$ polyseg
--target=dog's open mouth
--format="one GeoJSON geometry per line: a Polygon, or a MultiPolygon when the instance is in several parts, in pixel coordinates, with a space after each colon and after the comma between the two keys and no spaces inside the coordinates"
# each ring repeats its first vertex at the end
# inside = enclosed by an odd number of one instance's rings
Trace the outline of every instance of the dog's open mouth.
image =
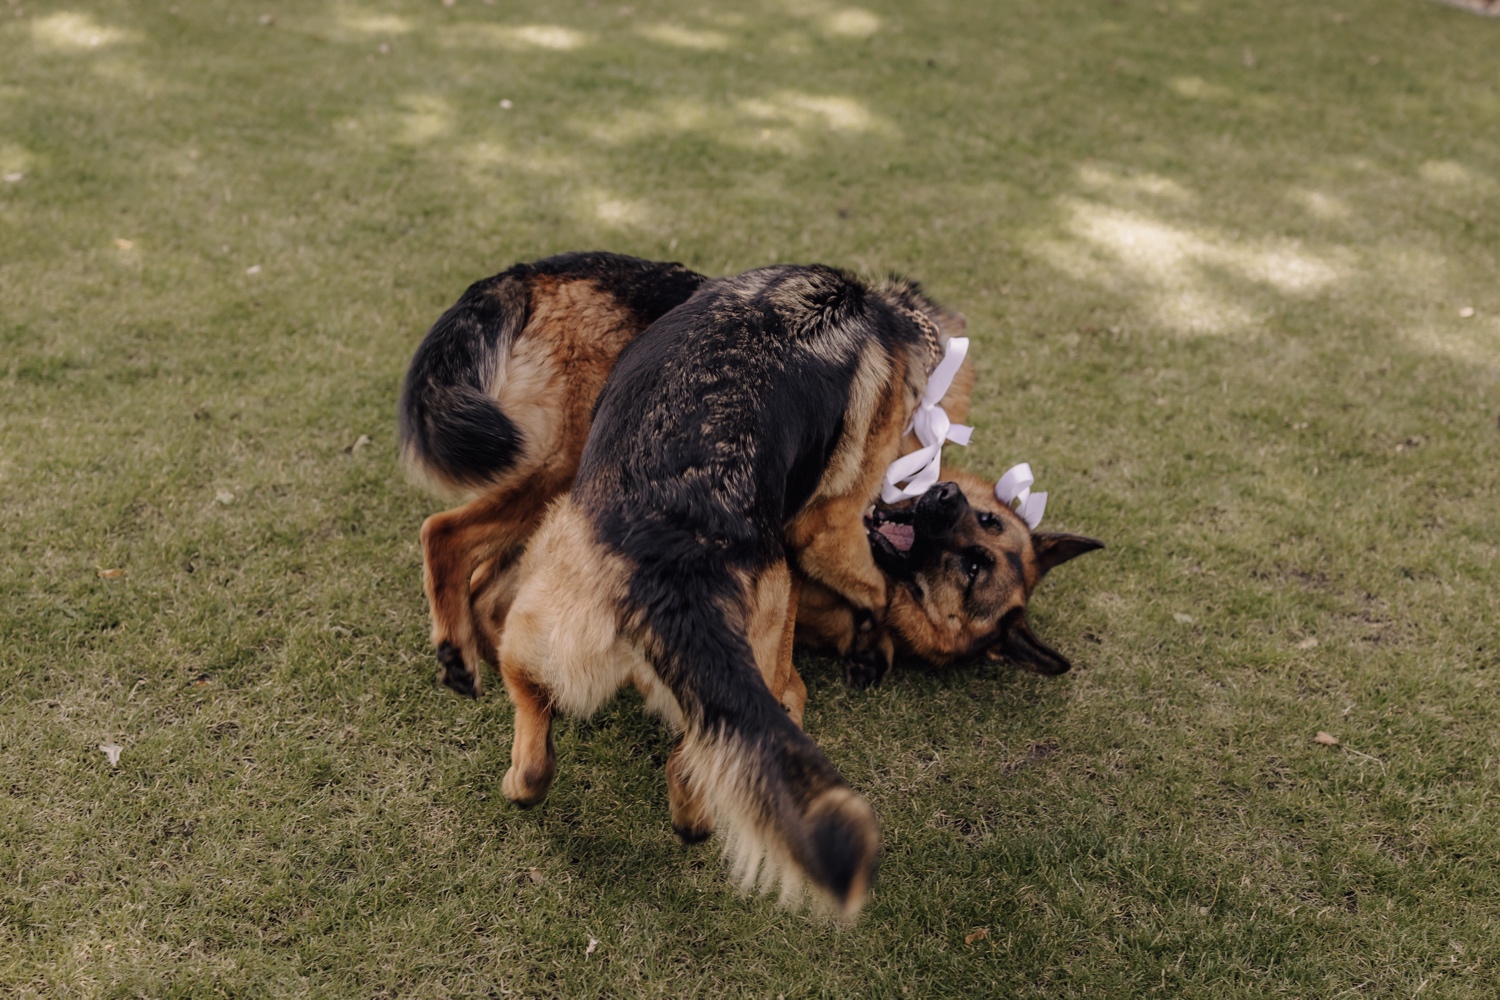
{"type": "Polygon", "coordinates": [[[909,509],[883,509],[876,507],[866,517],[866,526],[877,533],[896,550],[903,553],[909,552],[915,540],[914,512],[909,509]]]}
{"type": "Polygon", "coordinates": [[[872,554],[878,566],[888,573],[901,573],[908,568],[909,557],[916,540],[915,512],[913,508],[894,509],[875,506],[864,515],[872,554]]]}

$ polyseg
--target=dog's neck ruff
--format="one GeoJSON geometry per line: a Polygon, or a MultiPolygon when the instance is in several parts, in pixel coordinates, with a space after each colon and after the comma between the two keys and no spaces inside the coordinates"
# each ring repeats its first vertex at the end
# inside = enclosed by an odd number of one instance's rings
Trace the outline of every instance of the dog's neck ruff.
{"type": "Polygon", "coordinates": [[[948,340],[942,359],[929,376],[926,389],[912,420],[909,430],[915,433],[921,445],[917,450],[895,460],[888,468],[880,499],[886,503],[894,503],[907,498],[919,497],[937,483],[940,473],[941,449],[946,440],[966,447],[973,429],[965,425],[952,424],[940,402],[948,390],[966,355],[969,339],[956,337],[948,340]]]}
{"type": "Polygon", "coordinates": [[[994,492],[1000,501],[1015,510],[1033,531],[1041,522],[1046,506],[1047,496],[1046,492],[1032,493],[1030,489],[1035,479],[1029,464],[1023,462],[1006,471],[996,484],[994,492]]]}

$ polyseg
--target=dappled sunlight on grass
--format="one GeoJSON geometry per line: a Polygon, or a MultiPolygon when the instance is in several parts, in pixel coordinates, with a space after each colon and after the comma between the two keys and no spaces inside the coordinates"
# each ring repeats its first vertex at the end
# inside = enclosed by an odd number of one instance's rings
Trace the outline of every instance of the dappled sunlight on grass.
{"type": "Polygon", "coordinates": [[[799,129],[857,133],[875,132],[890,137],[895,136],[895,129],[887,120],[870,112],[863,103],[851,97],[831,95],[822,96],[792,91],[782,91],[766,99],[751,99],[740,102],[739,109],[755,121],[785,122],[799,129]]]}
{"type": "Polygon", "coordinates": [[[1492,194],[1500,189],[1500,185],[1492,178],[1481,174],[1457,162],[1450,160],[1429,160],[1420,165],[1418,173],[1422,179],[1436,185],[1461,190],[1467,189],[1479,193],[1492,194]]]}
{"type": "Polygon", "coordinates": [[[503,142],[492,140],[458,146],[452,154],[469,169],[470,180],[482,186],[488,186],[498,180],[503,180],[503,171],[516,170],[529,174],[551,177],[562,177],[579,173],[582,168],[576,156],[560,153],[545,153],[533,151],[516,151],[503,142]]]}
{"type": "Polygon", "coordinates": [[[579,203],[582,210],[582,221],[595,221],[610,229],[641,227],[651,222],[652,214],[644,202],[623,198],[602,189],[591,189],[584,194],[579,203]]]}
{"type": "Polygon", "coordinates": [[[640,25],[635,32],[647,40],[674,47],[699,51],[722,51],[730,48],[731,38],[722,32],[707,30],[694,30],[671,24],[640,25]]]}
{"type": "Polygon", "coordinates": [[[1340,197],[1319,191],[1297,188],[1287,192],[1288,200],[1304,209],[1319,219],[1329,221],[1345,220],[1351,217],[1352,212],[1346,201],[1340,197]]]}
{"type": "Polygon", "coordinates": [[[1234,98],[1234,92],[1226,87],[1211,83],[1198,76],[1183,76],[1174,78],[1169,81],[1170,88],[1180,96],[1197,100],[1226,101],[1234,98]]]}
{"type": "Polygon", "coordinates": [[[1086,165],[1078,170],[1078,180],[1085,187],[1118,195],[1141,194],[1168,199],[1172,201],[1185,203],[1195,201],[1197,196],[1179,183],[1166,177],[1150,173],[1121,174],[1090,165],[1086,165]]]}
{"type": "Polygon", "coordinates": [[[7,173],[23,173],[33,169],[38,161],[36,156],[30,150],[16,143],[0,141],[0,171],[7,173]]]}
{"type": "MultiPolygon", "coordinates": [[[[1197,194],[1172,179],[1151,173],[1129,174],[1089,164],[1077,170],[1077,184],[1092,197],[1064,196],[1056,201],[1057,220],[1053,228],[1034,231],[1028,249],[1071,278],[1133,302],[1145,320],[1176,334],[1215,335],[1253,332],[1277,311],[1277,303],[1336,293],[1350,322],[1363,313],[1366,301],[1387,303],[1368,319],[1413,350],[1500,370],[1500,340],[1494,319],[1459,314],[1478,290],[1466,290],[1462,263],[1433,250],[1429,233],[1415,233],[1363,242],[1342,238],[1293,238],[1275,233],[1250,236],[1190,220],[1209,208],[1197,194]]],[[[1421,186],[1450,196],[1449,210],[1472,215],[1474,206],[1497,189],[1491,179],[1455,161],[1426,161],[1407,177],[1391,176],[1363,157],[1346,157],[1337,167],[1356,176],[1373,175],[1368,183],[1403,186],[1415,194],[1421,186]]],[[[1361,222],[1348,194],[1337,195],[1295,184],[1284,189],[1284,200],[1340,233],[1361,222]]]]}
{"type": "Polygon", "coordinates": [[[821,95],[792,91],[781,91],[765,97],[740,99],[727,107],[687,98],[660,101],[650,109],[625,109],[607,119],[577,122],[579,130],[599,141],[611,145],[622,145],[655,136],[689,133],[701,134],[727,145],[759,149],[770,148],[788,154],[805,153],[808,141],[819,135],[870,134],[891,138],[898,134],[892,122],[870,111],[859,99],[840,95],[821,95]]]}
{"type": "Polygon", "coordinates": [[[60,12],[37,19],[31,24],[33,39],[43,48],[61,52],[82,52],[93,51],[136,40],[139,36],[133,32],[103,25],[87,14],[74,12],[60,12]]]}
{"type": "Polygon", "coordinates": [[[883,23],[880,16],[866,9],[855,7],[843,7],[819,16],[818,21],[825,32],[831,35],[854,38],[867,38],[879,31],[883,23]]]}
{"type": "Polygon", "coordinates": [[[531,50],[570,52],[584,48],[594,40],[594,36],[585,32],[559,25],[536,24],[519,26],[470,23],[440,30],[439,37],[443,43],[452,47],[471,48],[494,48],[517,52],[531,50]]]}
{"type": "Polygon", "coordinates": [[[456,116],[451,104],[444,98],[429,94],[406,95],[400,99],[398,141],[413,145],[421,145],[453,133],[456,116]]]}
{"type": "Polygon", "coordinates": [[[346,32],[361,36],[396,36],[408,34],[413,30],[413,25],[408,19],[395,14],[384,13],[379,14],[357,9],[339,8],[334,15],[337,25],[346,32]]]}
{"type": "Polygon", "coordinates": [[[1500,371],[1500,318],[1456,318],[1450,309],[1450,317],[1443,320],[1401,328],[1402,339],[1412,346],[1427,353],[1448,357],[1468,364],[1482,366],[1494,371],[1500,371]]]}
{"type": "Polygon", "coordinates": [[[820,33],[830,37],[861,39],[873,36],[884,26],[884,19],[879,15],[863,7],[831,3],[826,0],[779,0],[778,6],[785,15],[810,23],[820,33]]]}
{"type": "MultiPolygon", "coordinates": [[[[1059,202],[1061,234],[1041,237],[1033,245],[1036,252],[1069,275],[1139,300],[1147,315],[1172,330],[1184,333],[1223,334],[1245,329],[1256,319],[1257,310],[1234,286],[1234,282],[1264,286],[1285,296],[1306,296],[1325,289],[1338,280],[1348,266],[1334,254],[1314,254],[1293,240],[1239,240],[1207,230],[1170,223],[1143,211],[1126,209],[1068,196],[1059,202]]],[[[1188,194],[1174,185],[1168,188],[1178,200],[1188,194]]],[[[1162,185],[1148,180],[1148,187],[1162,185]]]]}

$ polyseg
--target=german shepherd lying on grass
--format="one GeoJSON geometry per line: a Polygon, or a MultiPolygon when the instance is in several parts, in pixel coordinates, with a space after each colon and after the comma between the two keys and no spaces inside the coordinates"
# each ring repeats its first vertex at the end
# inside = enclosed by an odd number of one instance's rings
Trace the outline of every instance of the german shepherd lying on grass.
{"type": "MultiPolygon", "coordinates": [[[[1051,568],[1103,545],[1100,541],[1074,534],[1034,532],[1018,514],[996,497],[990,483],[965,470],[950,468],[943,472],[945,479],[915,499],[896,506],[877,505],[867,518],[875,560],[888,577],[891,592],[884,624],[895,645],[897,657],[941,666],[970,661],[980,654],[1009,661],[1032,672],[1053,675],[1069,671],[1071,663],[1032,634],[1025,617],[1030,593],[1051,568]]],[[[858,629],[852,610],[833,593],[818,586],[803,586],[796,624],[797,642],[846,657],[854,644],[858,629]]]]}
{"type": "MultiPolygon", "coordinates": [[[[569,254],[520,265],[476,284],[436,323],[419,348],[408,372],[400,408],[403,453],[409,467],[447,492],[482,490],[477,500],[430,518],[423,524],[424,576],[444,683],[462,693],[478,694],[480,658],[494,664],[500,625],[514,595],[516,559],[550,501],[571,486],[599,390],[621,349],[659,316],[689,298],[706,279],[679,266],[606,253],[569,254]]],[[[871,514],[869,540],[890,580],[888,613],[895,650],[901,657],[943,665],[1002,650],[1018,665],[1046,674],[1068,670],[1067,661],[1034,638],[1023,613],[1030,592],[1047,568],[1099,544],[1078,536],[1034,534],[979,479],[961,472],[951,474],[976,510],[964,512],[939,545],[928,528],[941,525],[926,518],[903,533],[894,525],[911,516],[881,505],[871,514]],[[988,559],[956,559],[961,543],[989,550],[988,559]]],[[[854,609],[828,588],[807,581],[800,589],[797,639],[846,658],[852,681],[877,682],[884,659],[848,660],[859,636],[854,609]]],[[[963,420],[973,382],[972,366],[965,364],[942,401],[951,417],[963,420]]],[[[784,684],[787,708],[800,720],[802,684],[794,671],[784,684]]],[[[944,311],[940,324],[949,335],[963,332],[963,317],[944,311]]]]}

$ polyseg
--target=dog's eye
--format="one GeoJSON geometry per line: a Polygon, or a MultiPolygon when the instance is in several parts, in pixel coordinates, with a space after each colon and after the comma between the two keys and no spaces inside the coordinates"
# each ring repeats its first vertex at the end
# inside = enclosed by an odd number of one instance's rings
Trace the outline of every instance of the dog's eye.
{"type": "Polygon", "coordinates": [[[972,583],[982,571],[989,569],[994,565],[994,559],[982,549],[974,548],[965,551],[961,556],[963,570],[968,580],[972,583]]]}
{"type": "Polygon", "coordinates": [[[999,532],[1003,531],[1004,527],[1004,521],[992,512],[984,511],[979,513],[977,519],[979,524],[984,528],[988,530],[999,532]]]}

